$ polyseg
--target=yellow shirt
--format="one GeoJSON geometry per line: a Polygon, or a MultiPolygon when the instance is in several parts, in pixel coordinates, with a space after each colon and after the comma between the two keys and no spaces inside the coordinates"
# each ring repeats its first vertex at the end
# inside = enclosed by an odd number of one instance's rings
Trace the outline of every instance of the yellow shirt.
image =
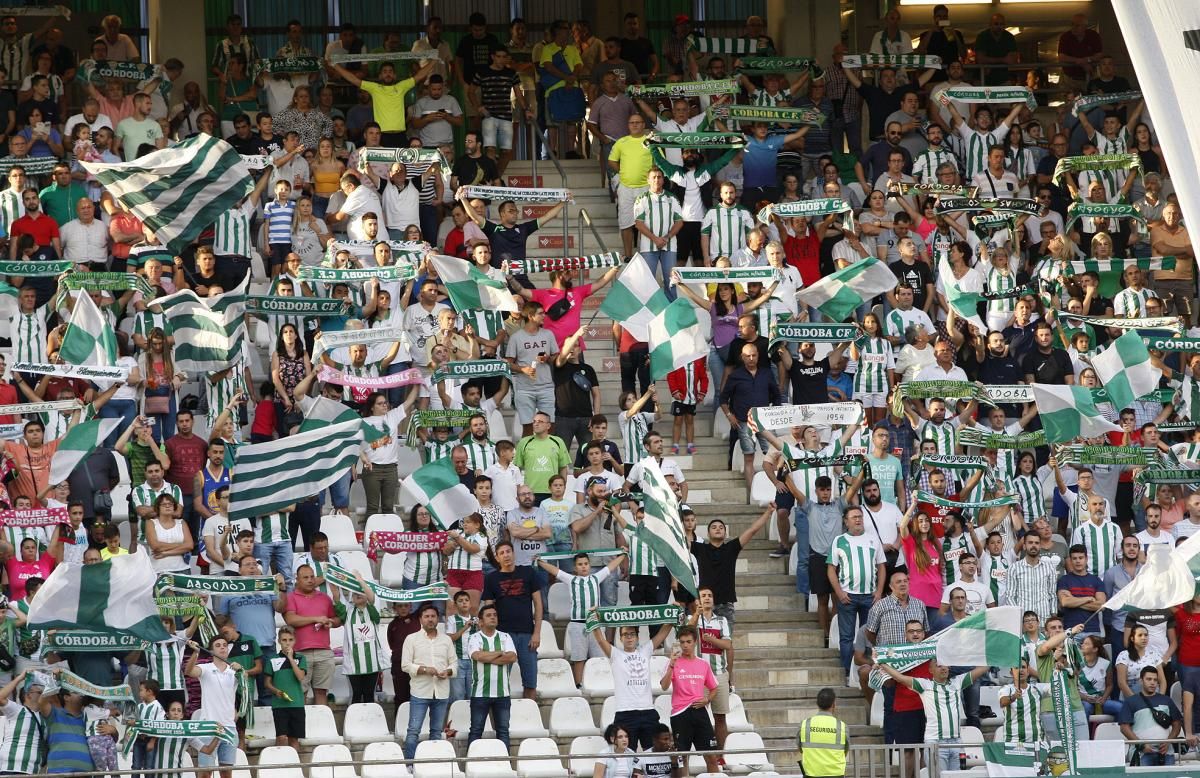
{"type": "Polygon", "coordinates": [[[415,82],[411,77],[387,86],[378,82],[362,80],[360,88],[365,91],[372,95],[374,120],[380,125],[381,132],[402,132],[406,130],[406,119],[405,98],[407,94],[415,86],[415,82]]]}
{"type": "Polygon", "coordinates": [[[609,155],[610,161],[619,161],[619,180],[622,185],[632,188],[647,186],[647,175],[653,164],[650,151],[644,144],[645,138],[627,135],[615,141],[609,155]]]}
{"type": "Polygon", "coordinates": [[[110,551],[107,546],[100,549],[100,554],[103,561],[109,561],[111,558],[129,554],[128,550],[124,548],[120,548],[115,552],[110,551]]]}
{"type": "MultiPolygon", "coordinates": [[[[562,70],[573,73],[576,68],[582,65],[582,62],[579,51],[575,45],[569,44],[564,48],[559,46],[555,43],[548,43],[542,49],[537,63],[541,66],[551,63],[555,55],[561,51],[568,67],[562,70]]],[[[561,79],[546,87],[546,95],[565,85],[561,79]]]]}

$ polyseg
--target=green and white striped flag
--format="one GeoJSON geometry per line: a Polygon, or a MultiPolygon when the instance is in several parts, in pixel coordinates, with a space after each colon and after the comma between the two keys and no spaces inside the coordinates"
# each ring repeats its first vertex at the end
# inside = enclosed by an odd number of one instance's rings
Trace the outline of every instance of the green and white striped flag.
{"type": "Polygon", "coordinates": [[[707,340],[701,327],[694,305],[680,296],[651,320],[648,330],[649,339],[650,369],[652,381],[664,379],[672,371],[707,355],[709,350],[707,340]]]}
{"type": "Polygon", "coordinates": [[[122,419],[98,419],[80,423],[70,428],[60,440],[58,447],[52,458],[48,480],[49,484],[57,484],[65,481],[74,470],[84,463],[97,446],[111,435],[120,423],[122,419]]]}
{"type": "Polygon", "coordinates": [[[681,587],[698,597],[690,565],[690,548],[679,515],[679,505],[657,461],[651,456],[639,462],[642,468],[641,484],[644,497],[644,518],[635,531],[637,539],[649,546],[681,587]]]}
{"type": "Polygon", "coordinates": [[[142,220],[171,251],[178,254],[223,213],[231,209],[252,191],[253,181],[247,167],[236,150],[224,140],[201,133],[169,148],[159,150],[129,162],[117,163],[80,162],[84,168],[98,180],[113,197],[142,220]]]}
{"type": "Polygon", "coordinates": [[[943,259],[940,269],[943,273],[944,285],[947,301],[957,315],[977,328],[979,332],[985,333],[989,330],[978,315],[978,305],[986,299],[981,294],[968,292],[961,290],[956,280],[943,259]]]}
{"type": "Polygon", "coordinates": [[[1118,409],[1128,408],[1135,399],[1147,394],[1157,388],[1162,373],[1151,364],[1148,350],[1139,332],[1130,330],[1112,342],[1108,348],[1091,359],[1092,365],[1107,392],[1111,403],[1118,409]]]}
{"type": "Polygon", "coordinates": [[[1078,437],[1096,437],[1108,432],[1120,432],[1121,428],[1106,420],[1096,406],[1091,392],[1087,387],[1050,385],[1033,383],[1032,388],[1048,443],[1070,442],[1078,437]]]}
{"type": "Polygon", "coordinates": [[[357,460],[364,441],[361,421],[351,420],[265,443],[243,445],[238,449],[237,466],[230,483],[230,502],[229,515],[231,520],[264,516],[318,493],[343,475],[357,460]]]}
{"type": "Polygon", "coordinates": [[[65,363],[77,365],[97,365],[110,366],[115,365],[118,355],[115,331],[108,323],[101,312],[96,306],[89,294],[81,292],[76,299],[70,320],[61,344],[60,355],[65,363]]]}
{"type": "Polygon", "coordinates": [[[1037,748],[1021,743],[990,742],[983,745],[984,756],[988,778],[1031,778],[1039,774],[1040,764],[1037,748]]]}
{"type": "Polygon", "coordinates": [[[835,272],[798,293],[801,302],[820,310],[826,319],[840,323],[858,307],[874,297],[895,287],[897,283],[896,277],[886,264],[875,258],[869,258],[835,272]]]}
{"type": "Polygon", "coordinates": [[[758,51],[758,38],[726,38],[704,37],[690,37],[688,43],[701,54],[723,54],[727,55],[740,54],[752,54],[758,51]]]}
{"type": "Polygon", "coordinates": [[[359,414],[340,402],[323,397],[316,397],[304,415],[304,419],[298,429],[299,434],[318,429],[352,421],[357,421],[361,425],[365,443],[369,444],[386,436],[385,432],[365,422],[359,414]]]}
{"type": "Polygon", "coordinates": [[[30,604],[27,628],[31,630],[66,629],[84,629],[107,633],[130,635],[151,642],[165,641],[172,638],[163,627],[154,595],[154,587],[157,576],[147,552],[113,557],[109,561],[88,565],[58,565],[46,580],[41,590],[45,594],[30,604]]]}
{"type": "Polygon", "coordinates": [[[156,301],[175,337],[174,358],[176,368],[189,374],[198,374],[222,371],[241,358],[245,331],[246,290],[249,280],[248,276],[240,287],[216,296],[202,299],[193,290],[183,290],[156,301]]]}
{"type": "Polygon", "coordinates": [[[600,312],[617,322],[639,341],[648,342],[650,322],[666,308],[670,302],[642,256],[636,253],[612,284],[599,308],[600,312]]]}
{"type": "Polygon", "coordinates": [[[462,484],[449,458],[445,458],[423,465],[402,481],[402,489],[406,489],[420,504],[425,505],[439,529],[445,529],[458,520],[481,509],[473,493],[462,484]]]}
{"type": "Polygon", "coordinates": [[[1021,627],[1022,609],[1017,606],[1002,606],[984,610],[961,620],[939,634],[937,641],[937,660],[939,664],[954,666],[977,666],[1018,667],[1021,656],[1021,627]]]}
{"type": "Polygon", "coordinates": [[[452,304],[456,310],[488,310],[513,311],[519,310],[512,294],[505,283],[493,279],[481,272],[472,264],[459,258],[441,255],[431,255],[430,259],[444,284],[452,304]]]}

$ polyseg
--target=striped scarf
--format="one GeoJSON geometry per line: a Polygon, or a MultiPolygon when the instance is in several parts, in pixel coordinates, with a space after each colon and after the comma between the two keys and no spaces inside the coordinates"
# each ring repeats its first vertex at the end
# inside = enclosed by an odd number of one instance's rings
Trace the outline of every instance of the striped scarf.
{"type": "Polygon", "coordinates": [[[614,627],[668,624],[679,625],[684,615],[683,609],[676,605],[645,605],[623,606],[597,608],[589,613],[585,623],[584,630],[589,632],[599,627],[614,627]]]}
{"type": "Polygon", "coordinates": [[[810,126],[822,127],[826,119],[826,115],[816,108],[796,108],[785,106],[760,106],[724,104],[710,107],[707,114],[710,120],[718,119],[735,122],[755,122],[786,123],[810,126]]]}
{"type": "Polygon", "coordinates": [[[668,98],[706,96],[725,94],[736,94],[740,88],[737,80],[733,79],[716,80],[672,83],[651,85],[647,84],[639,85],[629,85],[626,89],[627,94],[631,99],[646,98],[668,98]]]}
{"type": "Polygon", "coordinates": [[[1072,106],[1072,115],[1079,116],[1083,112],[1088,112],[1095,107],[1107,104],[1129,102],[1140,99],[1143,93],[1139,90],[1131,90],[1114,93],[1086,95],[1079,96],[1072,106]]]}
{"type": "Polygon", "coordinates": [[[508,267],[509,273],[513,275],[525,275],[542,272],[569,271],[615,267],[621,266],[622,262],[620,254],[613,252],[575,257],[549,258],[530,258],[519,260],[509,260],[508,267]]]}
{"type": "Polygon", "coordinates": [[[814,59],[774,56],[772,57],[742,57],[738,71],[742,73],[760,73],[807,72],[812,79],[817,80],[823,78],[824,72],[814,59]]]}
{"type": "Polygon", "coordinates": [[[1145,225],[1145,219],[1133,204],[1125,202],[1113,203],[1098,203],[1079,200],[1075,200],[1068,208],[1068,219],[1064,228],[1069,230],[1072,225],[1081,218],[1127,218],[1132,219],[1140,224],[1145,225]]]}
{"type": "Polygon", "coordinates": [[[273,74],[288,73],[307,73],[318,72],[322,70],[322,64],[320,58],[313,56],[298,56],[296,57],[278,57],[261,59],[253,64],[253,72],[256,78],[259,73],[273,74]]]}
{"type": "Polygon", "coordinates": [[[1037,108],[1036,100],[1030,90],[1026,87],[1000,86],[1002,87],[958,87],[945,90],[942,94],[946,99],[972,103],[1005,103],[1024,102],[1031,111],[1037,108]]]}
{"type": "Polygon", "coordinates": [[[1014,436],[1001,432],[985,432],[981,430],[969,428],[963,428],[956,431],[956,439],[959,444],[990,449],[1027,449],[1047,445],[1043,429],[1014,436]]]}
{"type": "Polygon", "coordinates": [[[978,187],[973,185],[951,185],[936,183],[897,182],[896,187],[901,194],[917,193],[931,195],[950,195],[967,198],[975,198],[978,193],[978,187]]]}
{"type": "Polygon", "coordinates": [[[731,38],[697,37],[692,36],[688,40],[689,47],[694,49],[703,54],[754,54],[758,49],[758,40],[754,38],[731,38]]]}
{"type": "Polygon", "coordinates": [[[65,282],[66,287],[71,290],[104,291],[125,291],[129,290],[141,292],[145,298],[153,298],[154,294],[146,280],[142,277],[133,273],[113,272],[86,272],[84,273],[72,273],[66,277],[65,282]]]}
{"type": "Polygon", "coordinates": [[[1152,467],[1138,472],[1135,476],[1135,482],[1139,484],[1200,484],[1200,468],[1193,469],[1187,468],[1152,467]]]}
{"type": "Polygon", "coordinates": [[[471,361],[455,361],[447,362],[438,367],[432,374],[431,381],[436,383],[446,380],[485,378],[498,376],[511,377],[511,368],[507,363],[497,359],[484,359],[471,361]]]}
{"type": "Polygon", "coordinates": [[[201,738],[216,738],[232,746],[238,745],[236,735],[218,722],[195,720],[163,720],[136,720],[126,726],[126,738],[122,748],[125,755],[132,753],[137,738],[141,736],[157,738],[182,739],[201,738]]]}
{"type": "Polygon", "coordinates": [[[975,399],[984,403],[991,404],[985,390],[974,383],[967,381],[941,380],[903,382],[896,387],[893,400],[893,409],[897,416],[903,414],[903,399],[921,399],[942,398],[975,399]]]}
{"type": "Polygon", "coordinates": [[[983,212],[1001,212],[1005,213],[1035,215],[1039,212],[1040,208],[1036,201],[1019,198],[946,198],[939,200],[936,209],[937,214],[964,212],[978,213],[983,212]]]}
{"type": "Polygon", "coordinates": [[[771,343],[782,342],[842,343],[855,340],[862,332],[856,324],[821,324],[784,322],[776,324],[771,334],[771,343]]]}
{"type": "MultiPolygon", "coordinates": [[[[1144,337],[1143,341],[1148,349],[1162,351],[1200,351],[1200,338],[1176,338],[1144,337]]],[[[1190,378],[1190,376],[1186,376],[1185,381],[1190,378]]]]}
{"type": "MultiPolygon", "coordinates": [[[[439,582],[409,590],[400,590],[387,587],[366,579],[366,585],[378,599],[387,602],[422,602],[449,599],[449,590],[445,582],[439,582]]],[[[324,567],[324,576],[327,582],[344,590],[355,593],[363,593],[363,588],[350,570],[330,563],[324,567]]]]}
{"type": "Polygon", "coordinates": [[[1016,495],[1004,495],[995,499],[976,501],[957,501],[944,498],[925,491],[917,490],[914,496],[915,501],[928,503],[940,507],[979,510],[1018,504],[1019,500],[1016,495]]]}
{"type": "Polygon", "coordinates": [[[890,54],[869,53],[865,54],[843,55],[842,68],[885,67],[915,68],[926,69],[941,69],[943,64],[939,56],[933,55],[909,54],[890,54]]]}
{"type": "Polygon", "coordinates": [[[1057,180],[1064,174],[1071,174],[1088,171],[1140,170],[1142,165],[1139,155],[1135,153],[1123,153],[1119,154],[1103,154],[1070,156],[1060,159],[1056,164],[1052,179],[1057,180]]]}
{"type": "Polygon", "coordinates": [[[1153,449],[1130,446],[1103,446],[1072,444],[1057,447],[1055,453],[1058,464],[1083,465],[1093,465],[1097,464],[1150,467],[1158,463],[1157,452],[1153,449]]]}

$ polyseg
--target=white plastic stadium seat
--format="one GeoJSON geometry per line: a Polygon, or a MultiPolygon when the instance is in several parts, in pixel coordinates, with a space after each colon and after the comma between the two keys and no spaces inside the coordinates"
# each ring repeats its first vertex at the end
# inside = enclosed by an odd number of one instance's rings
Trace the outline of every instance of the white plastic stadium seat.
{"type": "Polygon", "coordinates": [[[553,659],[564,659],[564,651],[560,649],[557,637],[550,620],[543,619],[540,623],[540,641],[537,653],[538,660],[553,659]]]}
{"type": "MultiPolygon", "coordinates": [[[[376,513],[367,518],[364,528],[362,549],[370,551],[370,537],[372,532],[400,532],[405,531],[404,520],[398,515],[394,513],[376,513]]],[[[391,506],[382,506],[386,508],[391,506]]]]}
{"type": "Polygon", "coordinates": [[[1093,740],[1124,740],[1119,724],[1110,722],[1097,725],[1093,740]]]}
{"type": "Polygon", "coordinates": [[[300,759],[296,750],[290,746],[268,746],[259,754],[258,765],[293,765],[289,767],[282,767],[259,770],[256,775],[268,778],[305,778],[304,771],[299,765],[300,759]]]}
{"type": "Polygon", "coordinates": [[[739,695],[731,692],[729,702],[729,711],[726,717],[726,724],[729,732],[746,732],[755,731],[753,726],[748,720],[747,714],[742,700],[739,695]]]}
{"type": "MultiPolygon", "coordinates": [[[[352,698],[353,691],[343,666],[339,663],[335,668],[332,682],[328,691],[331,703],[335,702],[343,704],[352,698]]],[[[335,632],[331,629],[331,645],[335,647],[343,645],[341,641],[344,627],[339,627],[337,632],[338,642],[333,641],[335,632]]]]}
{"type": "Polygon", "coordinates": [[[594,724],[590,703],[582,696],[555,698],[550,711],[549,727],[551,735],[556,738],[567,738],[598,735],[602,732],[594,724]]]}
{"type": "Polygon", "coordinates": [[[559,756],[559,749],[557,744],[552,738],[528,738],[521,741],[518,749],[517,770],[519,778],[560,778],[565,772],[561,758],[555,759],[531,759],[527,757],[540,756],[559,756]]]}
{"type": "Polygon", "coordinates": [[[883,694],[876,694],[872,699],[869,722],[872,726],[883,727],[883,694]]]}
{"type": "Polygon", "coordinates": [[[321,517],[320,524],[320,530],[328,536],[330,552],[336,553],[361,550],[361,545],[356,536],[353,520],[348,516],[341,514],[329,514],[321,517]]]}
{"type": "Polygon", "coordinates": [[[984,726],[994,726],[998,725],[1002,722],[999,691],[1000,686],[980,686],[980,705],[989,707],[996,715],[992,718],[981,721],[984,726]]]}
{"type": "Polygon", "coordinates": [[[346,742],[353,744],[388,741],[392,741],[392,734],[389,730],[387,719],[383,709],[378,703],[357,703],[349,706],[345,713],[343,728],[346,742]]]}
{"type": "Polygon", "coordinates": [[[605,749],[608,745],[602,736],[582,736],[574,738],[570,746],[569,753],[573,756],[570,760],[570,774],[576,778],[589,778],[594,774],[595,756],[605,749]]]}
{"type": "Polygon", "coordinates": [[[510,765],[508,748],[502,741],[495,739],[480,739],[471,743],[468,749],[466,767],[466,778],[517,778],[517,774],[510,765]],[[471,759],[480,757],[493,757],[496,759],[485,761],[471,761],[471,759]]]}
{"type": "MultiPolygon", "coordinates": [[[[771,763],[764,751],[760,753],[727,753],[725,757],[726,764],[731,771],[737,773],[747,773],[757,769],[769,768],[771,763]]],[[[764,748],[763,740],[757,732],[729,733],[724,748],[728,751],[760,749],[764,748]]]]}
{"type": "Polygon", "coordinates": [[[600,717],[600,728],[602,732],[607,730],[608,726],[613,723],[615,716],[616,697],[612,696],[604,699],[601,710],[600,717]]]}
{"type": "Polygon", "coordinates": [[[556,620],[564,620],[570,617],[570,595],[568,587],[564,584],[560,582],[553,582],[549,588],[547,597],[548,605],[549,618],[556,620]]]}
{"type": "Polygon", "coordinates": [[[585,665],[583,677],[583,693],[590,698],[601,698],[610,696],[614,694],[614,682],[610,663],[607,658],[595,657],[588,660],[585,665]]]}
{"type": "MultiPolygon", "coordinates": [[[[549,733],[542,721],[539,704],[536,700],[519,698],[511,700],[510,719],[510,738],[514,741],[522,740],[526,738],[547,737],[549,733]]],[[[541,685],[539,681],[539,694],[541,685]]]]}
{"type": "Polygon", "coordinates": [[[573,672],[571,664],[565,659],[540,659],[537,664],[537,687],[538,697],[542,699],[577,696],[579,692],[575,685],[573,672]]]}
{"type": "Polygon", "coordinates": [[[251,771],[244,769],[250,765],[246,754],[243,750],[239,748],[236,753],[235,760],[235,768],[233,772],[232,778],[251,778],[251,771]]]}
{"type": "Polygon", "coordinates": [[[362,574],[363,578],[368,581],[375,581],[375,576],[372,565],[366,554],[359,547],[349,551],[343,551],[339,553],[339,560],[341,565],[351,572],[356,571],[362,574]]]}
{"type": "Polygon", "coordinates": [[[413,772],[414,778],[463,778],[463,774],[456,761],[449,762],[443,761],[433,762],[424,760],[435,760],[456,759],[454,744],[445,740],[428,740],[418,744],[414,758],[413,772]]]}
{"type": "Polygon", "coordinates": [[[670,725],[671,713],[671,699],[670,695],[662,695],[654,698],[654,707],[659,715],[660,722],[670,725]]]}
{"type": "MultiPolygon", "coordinates": [[[[651,680],[661,678],[670,662],[669,657],[662,655],[653,655],[651,658],[651,680]]],[[[663,695],[668,695],[672,690],[672,685],[668,685],[667,689],[663,689],[659,683],[653,681],[652,686],[652,692],[654,696],[663,695]]]]}
{"type": "Polygon", "coordinates": [[[400,761],[405,758],[401,744],[394,741],[376,742],[367,744],[362,757],[363,765],[361,773],[362,778],[409,778],[408,767],[400,761]]]}
{"type": "Polygon", "coordinates": [[[276,737],[273,715],[271,707],[256,706],[253,719],[253,726],[247,729],[246,734],[247,748],[256,749],[274,745],[276,737]]]}
{"type": "Polygon", "coordinates": [[[313,751],[310,757],[310,763],[339,763],[334,767],[311,767],[310,772],[310,778],[359,778],[358,773],[352,763],[353,759],[349,748],[341,744],[326,744],[317,746],[313,751]]]}
{"type": "Polygon", "coordinates": [[[332,708],[327,706],[305,705],[305,719],[306,737],[299,739],[302,746],[316,746],[328,744],[343,744],[343,738],[338,732],[332,708]]]}
{"type": "MultiPolygon", "coordinates": [[[[405,740],[407,733],[410,707],[410,703],[406,701],[398,706],[396,713],[394,728],[395,737],[397,741],[402,742],[405,740]]],[[[427,731],[429,718],[427,712],[421,723],[420,730],[423,733],[427,731]]],[[[426,735],[422,735],[423,740],[426,735]]]]}
{"type": "Polygon", "coordinates": [[[380,571],[377,583],[399,589],[403,583],[403,576],[406,554],[403,552],[395,554],[383,554],[380,563],[380,571]]]}

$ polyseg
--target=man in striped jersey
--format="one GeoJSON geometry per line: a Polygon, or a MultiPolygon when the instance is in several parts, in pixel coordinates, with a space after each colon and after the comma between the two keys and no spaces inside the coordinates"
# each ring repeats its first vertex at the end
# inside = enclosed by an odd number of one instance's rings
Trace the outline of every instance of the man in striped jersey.
{"type": "Polygon", "coordinates": [[[1120,548],[1123,535],[1119,527],[1109,519],[1107,502],[1101,495],[1093,495],[1088,498],[1088,520],[1075,529],[1071,537],[1071,547],[1082,544],[1087,554],[1087,572],[1092,575],[1100,576],[1119,560],[1120,548]]]}
{"type": "Polygon", "coordinates": [[[32,774],[41,772],[45,757],[44,724],[41,713],[41,698],[45,683],[43,674],[31,674],[27,671],[22,671],[0,690],[0,712],[5,716],[7,723],[0,746],[0,767],[5,774],[32,774]],[[11,698],[15,691],[18,695],[16,701],[11,698]]]}
{"type": "Polygon", "coordinates": [[[1158,298],[1157,293],[1145,287],[1145,275],[1141,268],[1134,266],[1129,266],[1123,272],[1125,287],[1114,296],[1113,305],[1115,315],[1119,317],[1142,317],[1147,316],[1147,301],[1152,298],[1158,298]]]}
{"type": "Polygon", "coordinates": [[[958,169],[958,160],[951,150],[944,145],[945,136],[941,127],[936,124],[930,124],[926,131],[927,148],[915,156],[912,165],[912,175],[918,183],[939,183],[938,172],[943,164],[949,163],[958,169]]]}
{"type": "Polygon", "coordinates": [[[708,662],[717,681],[717,689],[711,703],[717,747],[724,748],[728,730],[726,718],[730,707],[729,697],[732,684],[732,662],[733,652],[732,629],[727,619],[714,612],[714,591],[709,587],[700,587],[698,591],[698,606],[689,623],[698,629],[700,656],[708,662]]]}
{"type": "Polygon", "coordinates": [[[1040,713],[1041,700],[1050,694],[1050,687],[1048,683],[1029,683],[1030,670],[1028,657],[1023,655],[1021,660],[1017,681],[999,689],[999,703],[1003,713],[1003,743],[1036,743],[1042,740],[1040,713]]]}
{"type": "MultiPolygon", "coordinates": [[[[212,247],[218,274],[237,280],[230,288],[234,288],[250,269],[251,256],[254,252],[251,227],[261,197],[272,177],[272,170],[263,170],[260,174],[253,191],[227,211],[219,215],[213,227],[214,231],[212,247]]],[[[176,268],[181,267],[181,260],[176,258],[176,268]]]]}
{"type": "Polygon", "coordinates": [[[565,584],[570,592],[570,614],[566,632],[569,654],[576,686],[582,688],[584,667],[588,659],[603,656],[603,652],[593,636],[585,633],[584,624],[590,611],[600,606],[600,584],[618,574],[618,570],[625,561],[625,552],[623,551],[611,559],[603,568],[593,574],[589,557],[586,553],[576,553],[573,558],[574,574],[570,574],[536,556],[534,561],[553,578],[565,584]]]}
{"type": "Polygon", "coordinates": [[[962,691],[987,673],[989,668],[985,666],[974,667],[970,672],[950,677],[950,668],[934,660],[931,664],[931,679],[916,678],[902,674],[886,663],[879,666],[899,684],[909,688],[921,697],[926,717],[925,742],[939,744],[938,757],[942,771],[954,770],[959,766],[961,723],[964,717],[962,691]]]}
{"type": "MultiPolygon", "coordinates": [[[[1106,519],[1112,519],[1107,500],[1095,488],[1095,478],[1092,468],[1084,466],[1073,466],[1077,473],[1077,492],[1069,490],[1055,456],[1051,456],[1047,462],[1054,474],[1059,496],[1067,506],[1068,511],[1064,534],[1075,532],[1079,526],[1087,521],[1090,513],[1090,502],[1093,497],[1098,497],[1104,505],[1106,519]]],[[[1060,521],[1060,531],[1064,527],[1060,521]]]]}
{"type": "Polygon", "coordinates": [[[988,151],[992,146],[1005,144],[1009,127],[1018,117],[1023,103],[1015,103],[1003,121],[994,126],[992,109],[986,104],[977,109],[974,116],[975,128],[970,127],[949,98],[943,93],[939,98],[940,102],[950,112],[952,128],[960,137],[964,145],[963,164],[964,179],[969,180],[986,169],[988,151]]]}
{"type": "Polygon", "coordinates": [[[509,747],[509,721],[511,706],[509,678],[509,667],[517,661],[517,654],[513,640],[507,633],[498,631],[498,612],[495,605],[487,604],[480,607],[478,617],[480,629],[469,637],[467,644],[467,655],[472,659],[471,720],[468,744],[482,737],[485,722],[490,714],[496,737],[509,747]]]}
{"type": "MultiPolygon", "coordinates": [[[[974,400],[963,413],[947,422],[947,404],[943,398],[930,398],[927,403],[927,418],[921,418],[919,407],[911,401],[905,401],[905,413],[919,441],[935,441],[938,454],[957,454],[956,431],[965,418],[969,418],[975,406],[974,400]]],[[[938,344],[953,353],[952,347],[945,341],[938,344]]]]}
{"type": "Polygon", "coordinates": [[[662,170],[652,167],[647,176],[648,189],[634,201],[634,227],[638,235],[638,249],[649,267],[651,276],[655,276],[660,268],[665,292],[671,301],[676,297],[675,289],[667,284],[675,264],[677,245],[676,236],[684,225],[681,206],[677,198],[665,190],[665,178],[662,170]]]}
{"type": "Polygon", "coordinates": [[[746,246],[746,233],[756,226],[752,216],[737,200],[737,188],[733,183],[723,182],[719,191],[719,202],[705,214],[701,228],[701,243],[705,266],[711,266],[716,258],[721,256],[730,257],[739,249],[746,246]]]}
{"type": "Polygon", "coordinates": [[[827,574],[836,600],[839,620],[840,656],[844,672],[849,673],[853,641],[860,621],[865,626],[872,605],[882,597],[885,577],[885,556],[877,538],[864,533],[863,510],[857,506],[849,506],[843,512],[843,521],[847,531],[834,540],[827,561],[827,574]]]}

